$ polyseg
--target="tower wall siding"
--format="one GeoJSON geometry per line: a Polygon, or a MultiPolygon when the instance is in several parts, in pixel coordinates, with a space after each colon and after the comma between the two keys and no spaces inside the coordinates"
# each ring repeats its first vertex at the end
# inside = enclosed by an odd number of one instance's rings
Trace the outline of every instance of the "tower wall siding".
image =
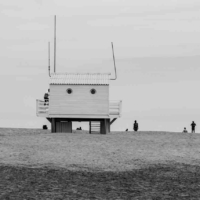
{"type": "Polygon", "coordinates": [[[49,109],[49,114],[56,115],[62,114],[77,115],[99,115],[108,115],[109,113],[109,86],[107,85],[50,85],[49,109]],[[70,94],[66,93],[68,88],[72,89],[72,93],[70,94]],[[96,92],[95,94],[91,94],[90,90],[95,88],[96,92]]]}

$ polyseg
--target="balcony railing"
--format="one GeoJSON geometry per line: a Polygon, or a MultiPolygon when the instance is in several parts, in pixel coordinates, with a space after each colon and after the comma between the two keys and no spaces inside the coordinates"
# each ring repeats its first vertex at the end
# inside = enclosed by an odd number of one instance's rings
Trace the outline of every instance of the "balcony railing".
{"type": "Polygon", "coordinates": [[[47,105],[47,101],[45,104],[45,101],[41,100],[38,100],[37,98],[36,103],[36,112],[37,116],[46,117],[48,116],[49,105],[47,105]]]}
{"type": "Polygon", "coordinates": [[[121,115],[122,101],[111,100],[110,102],[109,100],[109,116],[112,117],[120,117],[121,115]]]}
{"type": "MultiPolygon", "coordinates": [[[[113,118],[117,118],[121,116],[122,101],[118,101],[112,100],[113,101],[109,101],[109,116],[113,118]]],[[[46,104],[44,100],[38,100],[37,98],[36,103],[36,115],[42,117],[48,117],[49,113],[48,114],[49,109],[49,105],[44,105],[46,104]]]]}

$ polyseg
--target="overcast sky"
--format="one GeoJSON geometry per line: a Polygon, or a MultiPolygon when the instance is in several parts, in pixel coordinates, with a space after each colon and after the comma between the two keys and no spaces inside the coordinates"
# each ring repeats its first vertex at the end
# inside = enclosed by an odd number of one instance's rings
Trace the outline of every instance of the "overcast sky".
{"type": "Polygon", "coordinates": [[[50,125],[45,118],[36,117],[36,99],[43,99],[44,93],[48,87],[48,42],[51,41],[51,64],[53,68],[53,41],[54,15],[57,15],[57,72],[110,72],[114,75],[111,46],[112,41],[114,44],[118,78],[110,83],[110,100],[122,100],[122,118],[117,120],[112,127],[112,130],[132,130],[133,121],[138,120],[140,130],[182,131],[185,126],[190,131],[190,125],[193,120],[197,123],[197,132],[200,132],[200,97],[199,93],[200,77],[200,0],[139,0],[75,0],[71,1],[65,0],[9,0],[5,1],[0,0],[0,22],[1,26],[0,43],[0,61],[1,65],[0,82],[1,95],[0,114],[0,127],[33,127],[40,128],[44,124],[50,125]]]}

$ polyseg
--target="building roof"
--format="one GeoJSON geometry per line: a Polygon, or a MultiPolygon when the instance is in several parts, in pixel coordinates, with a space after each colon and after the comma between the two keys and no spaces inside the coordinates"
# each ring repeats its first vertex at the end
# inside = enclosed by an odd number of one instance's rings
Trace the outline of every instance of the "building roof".
{"type": "Polygon", "coordinates": [[[57,85],[61,85],[65,84],[70,85],[109,85],[109,82],[111,74],[109,73],[52,73],[50,79],[50,84],[57,85]]]}

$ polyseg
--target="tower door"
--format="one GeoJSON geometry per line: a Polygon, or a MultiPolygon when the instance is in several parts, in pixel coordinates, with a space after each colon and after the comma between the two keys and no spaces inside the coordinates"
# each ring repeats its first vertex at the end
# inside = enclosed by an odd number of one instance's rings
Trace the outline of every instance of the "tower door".
{"type": "Polygon", "coordinates": [[[60,121],[62,122],[56,122],[56,132],[71,133],[72,133],[72,122],[60,121]]]}

